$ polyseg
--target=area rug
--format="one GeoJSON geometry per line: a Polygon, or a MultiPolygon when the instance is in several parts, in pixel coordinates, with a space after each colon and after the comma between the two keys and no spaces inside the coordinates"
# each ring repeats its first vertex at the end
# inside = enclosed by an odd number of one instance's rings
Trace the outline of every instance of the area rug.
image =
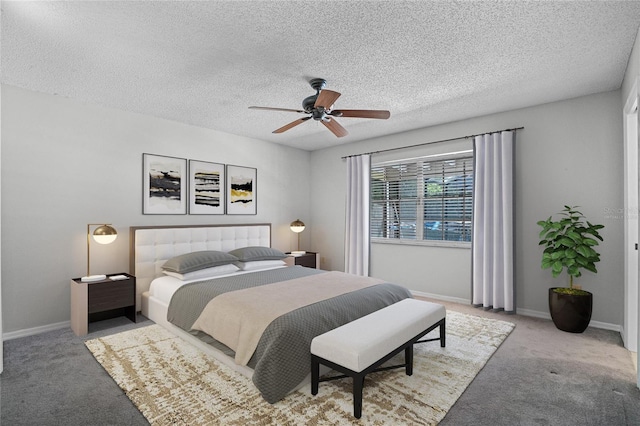
{"type": "MultiPolygon", "coordinates": [[[[414,371],[412,376],[407,376],[402,368],[371,374],[366,377],[363,398],[363,413],[360,420],[353,418],[352,379],[346,379],[320,383],[318,395],[312,396],[307,385],[273,405],[264,401],[251,381],[158,325],[153,325],[85,342],[94,356],[152,425],[347,425],[352,424],[375,425],[435,425],[442,419],[514,327],[512,323],[447,311],[446,348],[440,348],[439,342],[422,343],[414,346],[414,371]]],[[[437,337],[437,329],[429,335],[437,337]]]]}

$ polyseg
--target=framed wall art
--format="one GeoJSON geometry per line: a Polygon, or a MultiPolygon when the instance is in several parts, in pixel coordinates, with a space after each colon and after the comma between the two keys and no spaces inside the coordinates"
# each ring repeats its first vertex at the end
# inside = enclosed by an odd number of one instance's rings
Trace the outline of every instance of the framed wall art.
{"type": "Polygon", "coordinates": [[[223,164],[193,160],[189,160],[189,214],[225,214],[225,165],[223,164]]]}
{"type": "Polygon", "coordinates": [[[187,214],[187,159],[143,153],[143,214],[187,214]]]}
{"type": "Polygon", "coordinates": [[[227,210],[227,214],[242,214],[253,215],[257,214],[257,169],[253,168],[230,165],[226,165],[227,210]]]}

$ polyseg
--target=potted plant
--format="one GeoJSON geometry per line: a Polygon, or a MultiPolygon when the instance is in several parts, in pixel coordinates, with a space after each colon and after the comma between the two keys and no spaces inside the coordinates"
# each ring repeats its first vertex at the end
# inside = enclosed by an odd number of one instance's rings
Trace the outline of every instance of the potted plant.
{"type": "Polygon", "coordinates": [[[549,289],[549,307],[552,320],[558,329],[569,332],[580,333],[586,329],[591,319],[593,300],[592,294],[574,285],[574,277],[581,277],[583,269],[597,273],[595,264],[600,261],[600,254],[594,249],[603,239],[598,231],[605,226],[595,225],[586,220],[585,216],[574,207],[566,206],[559,214],[559,220],[553,220],[552,216],[547,219],[536,223],[543,228],[539,235],[540,239],[539,245],[545,246],[541,265],[543,269],[551,269],[552,275],[557,278],[565,269],[569,277],[569,287],[555,287],[549,289]]]}

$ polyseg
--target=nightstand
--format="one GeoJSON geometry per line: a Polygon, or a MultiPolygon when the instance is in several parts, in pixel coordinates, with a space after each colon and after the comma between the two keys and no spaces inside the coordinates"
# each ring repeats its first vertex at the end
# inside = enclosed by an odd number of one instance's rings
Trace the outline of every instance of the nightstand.
{"type": "Polygon", "coordinates": [[[104,280],[92,282],[82,282],[80,278],[71,279],[71,327],[75,334],[79,336],[88,334],[88,323],[125,315],[131,321],[136,322],[136,277],[126,273],[111,274],[104,280]],[[126,278],[118,280],[109,279],[115,276],[125,276],[126,278]]]}
{"type": "Polygon", "coordinates": [[[293,255],[290,253],[285,253],[289,256],[284,259],[288,266],[292,266],[297,265],[312,268],[319,269],[320,263],[320,257],[319,253],[311,252],[306,252],[305,254],[299,255],[293,255]]]}

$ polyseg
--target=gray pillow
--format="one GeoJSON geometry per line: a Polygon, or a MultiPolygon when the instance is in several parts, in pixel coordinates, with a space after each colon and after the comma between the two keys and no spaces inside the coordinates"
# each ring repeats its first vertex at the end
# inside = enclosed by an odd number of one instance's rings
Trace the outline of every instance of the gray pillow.
{"type": "Polygon", "coordinates": [[[246,262],[250,261],[273,260],[279,260],[287,257],[287,255],[280,251],[272,248],[260,246],[254,246],[250,247],[245,247],[236,249],[229,252],[229,254],[237,257],[239,261],[246,262]]]}
{"type": "Polygon", "coordinates": [[[207,268],[229,264],[236,262],[238,258],[228,253],[217,251],[199,251],[184,254],[172,258],[166,261],[162,267],[163,270],[179,273],[187,273],[207,268]]]}

